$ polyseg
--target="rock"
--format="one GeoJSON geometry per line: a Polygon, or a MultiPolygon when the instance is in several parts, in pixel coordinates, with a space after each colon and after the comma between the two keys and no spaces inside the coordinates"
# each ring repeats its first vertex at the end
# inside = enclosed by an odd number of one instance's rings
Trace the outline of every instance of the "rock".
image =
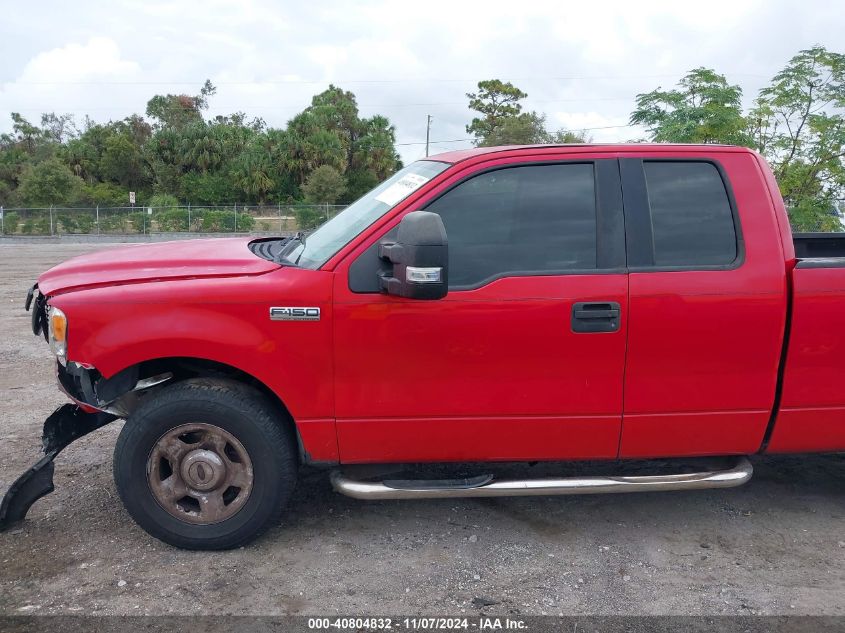
{"type": "Polygon", "coordinates": [[[631,580],[631,576],[627,574],[625,574],[622,579],[623,579],[624,582],[628,582],[631,580]]]}
{"type": "Polygon", "coordinates": [[[481,608],[483,607],[490,606],[498,604],[498,601],[485,597],[475,597],[472,601],[472,605],[477,608],[481,608]]]}
{"type": "Polygon", "coordinates": [[[479,581],[481,579],[479,574],[474,574],[473,577],[474,580],[479,581]]]}
{"type": "Polygon", "coordinates": [[[470,542],[474,543],[478,541],[478,536],[474,534],[468,538],[469,542],[470,542]]]}
{"type": "Polygon", "coordinates": [[[118,587],[122,587],[126,586],[127,582],[126,581],[121,579],[121,580],[118,581],[117,585],[118,587]]]}

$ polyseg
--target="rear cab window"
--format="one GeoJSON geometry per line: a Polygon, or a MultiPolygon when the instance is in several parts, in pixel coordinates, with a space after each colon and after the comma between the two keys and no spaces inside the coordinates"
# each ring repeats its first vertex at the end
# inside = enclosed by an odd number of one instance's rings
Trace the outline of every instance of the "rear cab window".
{"type": "Polygon", "coordinates": [[[711,162],[687,162],[645,161],[643,165],[651,217],[654,246],[654,265],[660,266],[729,265],[737,258],[737,243],[733,215],[726,189],[718,170],[711,162]]]}
{"type": "Polygon", "coordinates": [[[717,164],[709,160],[683,159],[621,159],[620,163],[625,201],[627,256],[629,269],[703,270],[735,267],[742,258],[742,242],[738,219],[729,184],[717,164]]]}

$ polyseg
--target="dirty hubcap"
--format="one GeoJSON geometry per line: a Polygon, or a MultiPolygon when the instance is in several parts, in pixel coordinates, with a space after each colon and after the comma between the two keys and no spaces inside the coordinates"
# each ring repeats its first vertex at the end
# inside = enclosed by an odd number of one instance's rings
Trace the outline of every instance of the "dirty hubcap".
{"type": "Polygon", "coordinates": [[[199,423],[181,425],[167,432],[154,445],[147,462],[147,475],[151,491],[161,507],[180,520],[195,524],[212,524],[228,519],[243,507],[253,487],[253,467],[248,454],[241,443],[229,432],[215,425],[199,423]]]}

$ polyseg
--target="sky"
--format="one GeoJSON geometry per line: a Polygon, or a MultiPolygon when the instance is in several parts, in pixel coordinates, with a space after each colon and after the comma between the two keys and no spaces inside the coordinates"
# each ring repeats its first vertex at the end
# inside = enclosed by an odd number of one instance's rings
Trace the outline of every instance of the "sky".
{"type": "Polygon", "coordinates": [[[585,129],[595,142],[615,142],[643,138],[644,130],[627,125],[636,94],[673,86],[690,68],[712,67],[743,88],[747,104],[796,51],[818,44],[845,53],[845,7],[842,0],[780,0],[634,1],[417,1],[319,0],[307,3],[265,0],[207,1],[112,0],[108,2],[2,2],[0,28],[0,132],[11,131],[11,111],[38,122],[41,112],[71,113],[103,122],[142,112],[152,94],[197,93],[207,77],[219,88],[210,105],[208,116],[242,111],[279,128],[310,103],[311,97],[332,83],[356,94],[362,115],[383,114],[395,125],[399,152],[406,163],[425,156],[426,115],[432,115],[431,153],[473,146],[464,127],[473,118],[465,97],[481,79],[509,80],[529,95],[523,107],[546,114],[549,128],[585,129]]]}

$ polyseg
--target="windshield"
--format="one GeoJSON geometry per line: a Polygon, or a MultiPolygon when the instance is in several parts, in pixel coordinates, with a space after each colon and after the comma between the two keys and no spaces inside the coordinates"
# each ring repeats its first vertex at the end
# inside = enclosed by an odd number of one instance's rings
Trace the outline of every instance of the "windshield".
{"type": "Polygon", "coordinates": [[[431,161],[417,161],[399,171],[380,185],[369,192],[303,239],[290,241],[280,254],[280,259],[304,268],[317,269],[365,229],[421,186],[450,166],[446,163],[431,161]]]}

